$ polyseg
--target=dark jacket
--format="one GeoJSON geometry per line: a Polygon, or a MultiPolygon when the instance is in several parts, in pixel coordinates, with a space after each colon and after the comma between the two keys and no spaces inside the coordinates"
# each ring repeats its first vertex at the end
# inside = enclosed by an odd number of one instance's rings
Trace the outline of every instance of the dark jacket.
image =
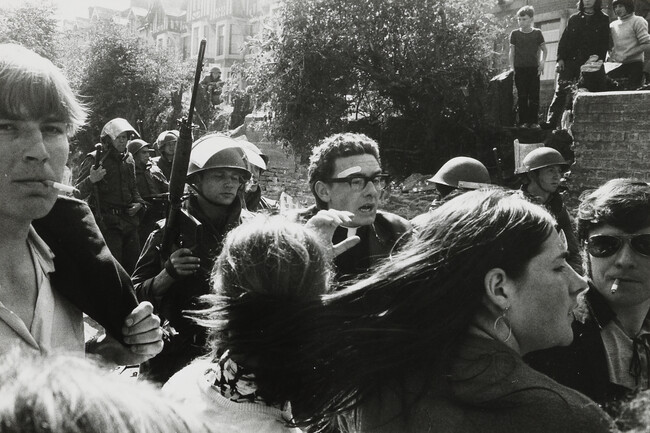
{"type": "Polygon", "coordinates": [[[607,356],[600,332],[615,316],[605,300],[594,287],[590,287],[585,297],[586,311],[584,320],[573,322],[573,329],[574,339],[571,345],[564,347],[556,347],[527,354],[524,358],[527,363],[537,370],[549,376],[564,385],[579,391],[594,400],[612,415],[617,415],[619,403],[626,398],[630,390],[620,385],[610,382],[607,361],[607,356]]]}
{"type": "Polygon", "coordinates": [[[361,420],[374,433],[392,432],[501,433],[559,433],[611,432],[612,421],[595,403],[579,393],[556,382],[528,367],[517,353],[499,341],[469,335],[457,347],[450,361],[451,367],[446,375],[432,384],[429,390],[408,407],[411,411],[407,417],[401,416],[391,407],[382,406],[362,415],[361,420]],[[370,428],[379,421],[379,427],[375,429],[370,428]]]}
{"type": "Polygon", "coordinates": [[[166,217],[169,200],[166,194],[169,190],[169,184],[162,172],[157,166],[150,164],[145,168],[136,167],[136,182],[139,193],[142,198],[146,203],[145,210],[142,214],[138,231],[140,241],[143,242],[147,239],[149,234],[156,228],[156,222],[166,217]]]}
{"type": "Polygon", "coordinates": [[[51,211],[43,218],[33,221],[33,226],[38,234],[53,251],[55,272],[50,276],[53,287],[84,312],[103,326],[115,338],[122,340],[122,328],[125,318],[138,305],[129,275],[113,257],[107,247],[103,237],[87,204],[80,200],[60,196],[51,211]]]}
{"type": "Polygon", "coordinates": [[[581,12],[574,13],[569,19],[566,27],[562,34],[558,46],[557,59],[575,63],[578,67],[586,62],[591,55],[598,55],[600,60],[604,60],[608,50],[610,37],[609,28],[609,17],[600,10],[589,16],[581,12]]]}
{"type": "MultiPolygon", "coordinates": [[[[99,198],[99,206],[102,212],[112,209],[122,210],[134,203],[145,203],[137,190],[134,160],[130,153],[119,154],[112,145],[104,146],[105,150],[101,159],[101,163],[106,172],[105,178],[93,185],[89,177],[90,169],[95,163],[96,151],[90,152],[82,162],[79,175],[76,182],[76,187],[79,191],[78,198],[89,199],[89,204],[94,208],[96,204],[96,199],[99,198]],[[95,193],[99,197],[94,197],[95,193]]],[[[138,217],[122,214],[122,217],[137,224],[138,217]]]]}
{"type": "Polygon", "coordinates": [[[153,296],[154,277],[160,273],[164,265],[158,247],[162,244],[164,221],[160,221],[159,228],[152,232],[144,246],[132,277],[138,299],[149,301],[153,304],[155,313],[160,315],[162,320],[166,320],[177,334],[169,336],[161,353],[147,363],[144,370],[149,379],[163,383],[173,374],[189,363],[193,359],[205,353],[206,334],[205,329],[186,317],[185,310],[195,310],[199,305],[197,297],[210,293],[210,275],[214,260],[220,252],[225,235],[244,220],[250,218],[252,214],[241,207],[240,200],[236,200],[230,207],[224,220],[217,222],[209,220],[199,207],[195,197],[191,197],[188,208],[189,213],[203,225],[198,245],[193,248],[194,254],[201,259],[201,267],[195,275],[175,281],[163,297],[153,296]]]}
{"type": "Polygon", "coordinates": [[[164,156],[159,156],[151,159],[152,163],[158,167],[161,171],[165,177],[168,182],[171,180],[172,161],[167,160],[164,156]]]}
{"type": "MultiPolygon", "coordinates": [[[[336,257],[335,262],[337,278],[339,282],[345,281],[364,273],[383,259],[388,257],[401,236],[412,227],[406,219],[388,212],[378,211],[373,225],[359,227],[356,234],[361,238],[360,243],[336,257]]],[[[297,212],[297,218],[305,223],[320,210],[315,206],[297,212]]],[[[344,240],[347,236],[347,228],[338,227],[333,236],[333,243],[336,244],[344,240]]]]}

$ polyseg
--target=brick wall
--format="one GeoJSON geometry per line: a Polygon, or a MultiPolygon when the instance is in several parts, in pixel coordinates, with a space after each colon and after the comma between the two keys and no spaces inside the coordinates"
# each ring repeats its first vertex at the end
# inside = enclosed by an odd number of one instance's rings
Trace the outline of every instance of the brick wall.
{"type": "Polygon", "coordinates": [[[596,187],[610,179],[620,177],[633,177],[650,182],[650,91],[624,92],[579,93],[574,104],[574,123],[571,129],[574,137],[574,148],[576,155],[576,162],[572,168],[571,183],[571,195],[574,200],[582,191],[596,187]]]}

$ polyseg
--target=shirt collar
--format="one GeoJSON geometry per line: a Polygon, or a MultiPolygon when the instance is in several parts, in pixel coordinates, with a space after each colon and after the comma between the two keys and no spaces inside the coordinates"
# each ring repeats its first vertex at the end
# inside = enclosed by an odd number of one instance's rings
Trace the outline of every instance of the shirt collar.
{"type": "Polygon", "coordinates": [[[33,248],[35,259],[46,274],[54,272],[54,254],[50,248],[45,242],[37,233],[31,224],[28,235],[28,241],[33,248]]]}

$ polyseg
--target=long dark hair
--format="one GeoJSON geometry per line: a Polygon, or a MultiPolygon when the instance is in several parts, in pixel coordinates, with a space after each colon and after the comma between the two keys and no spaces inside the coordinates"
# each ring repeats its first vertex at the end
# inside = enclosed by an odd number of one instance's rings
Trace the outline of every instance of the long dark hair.
{"type": "Polygon", "coordinates": [[[543,244],[554,229],[555,222],[548,212],[511,191],[493,189],[469,192],[452,199],[430,213],[418,230],[399,252],[386,261],[367,278],[343,290],[326,296],[322,315],[312,317],[313,323],[319,323],[321,338],[309,349],[320,354],[320,359],[311,363],[318,374],[309,381],[311,400],[306,397],[294,405],[294,414],[299,420],[304,415],[306,425],[323,425],[334,414],[351,410],[372,399],[384,388],[389,388],[401,395],[404,406],[408,406],[404,385],[420,374],[426,378],[419,391],[424,392],[434,378],[436,365],[440,368],[439,373],[444,374],[445,362],[455,343],[465,335],[480,306],[485,293],[484,278],[489,269],[500,268],[514,278],[521,276],[530,260],[539,253],[543,244]]]}
{"type": "MultiPolygon", "coordinates": [[[[602,0],[596,0],[593,7],[595,13],[602,13],[602,0]]],[[[579,0],[576,6],[580,12],[584,13],[584,9],[585,9],[583,0],[579,0]]]]}

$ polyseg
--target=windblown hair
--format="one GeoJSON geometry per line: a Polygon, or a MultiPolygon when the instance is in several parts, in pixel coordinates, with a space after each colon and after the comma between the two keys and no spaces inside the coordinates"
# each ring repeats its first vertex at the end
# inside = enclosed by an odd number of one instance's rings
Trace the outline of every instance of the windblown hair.
{"type": "MultiPolygon", "coordinates": [[[[602,0],[595,0],[595,2],[593,8],[595,13],[603,13],[602,10],[602,0]]],[[[583,0],[579,0],[576,6],[577,8],[580,12],[584,12],[585,9],[583,0]]]]}
{"type": "Polygon", "coordinates": [[[37,354],[14,350],[0,360],[0,432],[7,433],[198,433],[209,431],[193,412],[170,399],[149,383],[125,378],[100,367],[89,360],[77,357],[61,355],[42,357],[37,354]]]}
{"type": "Polygon", "coordinates": [[[11,119],[49,119],[66,123],[68,135],[73,135],[84,124],[87,114],[87,110],[78,100],[62,72],[50,61],[28,49],[16,44],[0,44],[0,117],[11,119]]]}
{"type": "Polygon", "coordinates": [[[588,192],[582,196],[578,211],[577,219],[578,239],[582,243],[588,239],[591,232],[596,228],[603,225],[611,225],[631,233],[639,230],[650,225],[650,186],[647,182],[624,178],[610,180],[595,190],[588,192]]]}
{"type": "Polygon", "coordinates": [[[437,374],[444,375],[449,354],[457,342],[465,335],[485,296],[484,277],[492,268],[501,268],[514,279],[522,276],[530,260],[540,252],[543,244],[555,228],[555,221],[547,211],[523,198],[515,192],[499,189],[469,191],[452,199],[426,215],[418,229],[399,251],[387,260],[368,277],[343,290],[326,296],[323,317],[313,316],[312,320],[321,324],[320,338],[309,350],[320,351],[320,361],[311,363],[322,373],[309,380],[311,399],[305,398],[295,405],[304,413],[312,414],[305,420],[304,425],[321,426],[334,414],[346,412],[374,399],[384,389],[394,389],[402,398],[403,407],[411,407],[412,386],[408,392],[404,389],[416,376],[425,378],[418,382],[420,393],[427,389],[437,374]]]}
{"type": "Polygon", "coordinates": [[[313,149],[308,169],[309,183],[319,209],[326,209],[327,205],[318,196],[315,191],[315,186],[316,182],[332,178],[336,159],[340,158],[358,155],[370,154],[375,157],[378,163],[381,164],[378,146],[375,141],[363,134],[347,133],[335,134],[324,139],[313,149]]]}
{"type": "Polygon", "coordinates": [[[299,371],[302,365],[295,365],[296,358],[291,355],[314,338],[306,331],[310,318],[310,309],[322,307],[321,296],[327,291],[331,276],[330,254],[323,246],[316,233],[300,224],[291,222],[280,216],[260,216],[237,227],[227,235],[222,251],[215,263],[212,276],[213,294],[201,297],[211,307],[200,312],[199,323],[209,328],[209,341],[212,359],[216,362],[223,351],[229,350],[231,354],[243,359],[243,363],[255,374],[259,394],[270,404],[283,404],[293,398],[296,389],[302,388],[299,371]],[[255,361],[248,365],[246,359],[255,361]]]}

